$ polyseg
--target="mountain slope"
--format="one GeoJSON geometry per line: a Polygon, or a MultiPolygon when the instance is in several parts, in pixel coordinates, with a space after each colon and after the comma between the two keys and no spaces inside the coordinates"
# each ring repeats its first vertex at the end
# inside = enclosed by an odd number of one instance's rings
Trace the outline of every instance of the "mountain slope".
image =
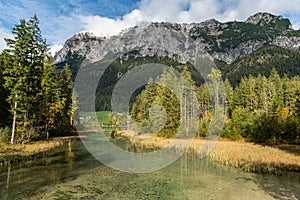
{"type": "Polygon", "coordinates": [[[222,70],[223,77],[229,78],[230,82],[234,85],[238,84],[241,78],[242,77],[246,77],[250,75],[256,76],[260,74],[267,76],[269,75],[273,67],[276,69],[281,77],[285,76],[292,77],[296,75],[300,75],[300,52],[275,46],[268,45],[268,46],[263,47],[256,51],[250,54],[238,59],[233,63],[229,65],[224,62],[220,61],[216,61],[217,66],[222,70]]]}
{"type": "Polygon", "coordinates": [[[300,74],[300,57],[299,53],[300,43],[300,30],[294,30],[289,20],[285,19],[281,16],[277,16],[267,13],[258,13],[248,18],[245,22],[232,22],[222,23],[212,19],[201,23],[183,24],[161,23],[152,23],[146,26],[137,26],[124,31],[118,35],[107,38],[101,37],[97,37],[88,33],[80,33],[67,40],[63,48],[54,56],[54,61],[59,70],[64,64],[69,64],[75,75],[82,63],[95,63],[107,57],[112,57],[116,58],[112,64],[106,69],[98,85],[96,104],[97,109],[109,109],[109,103],[112,90],[118,79],[118,72],[125,73],[132,67],[142,64],[153,62],[174,66],[180,71],[187,62],[197,86],[202,83],[202,78],[193,67],[190,63],[196,55],[197,51],[207,51],[215,60],[216,65],[222,70],[224,78],[228,77],[233,85],[237,84],[243,76],[247,76],[251,74],[255,76],[259,74],[268,75],[272,68],[276,68],[280,75],[286,74],[291,77],[300,74]]]}
{"type": "Polygon", "coordinates": [[[134,27],[122,32],[118,35],[107,38],[97,37],[87,33],[80,33],[67,40],[63,48],[55,55],[54,62],[59,63],[69,60],[70,56],[75,53],[80,56],[84,57],[92,62],[101,59],[110,52],[126,52],[129,50],[138,49],[140,56],[146,56],[156,55],[159,56],[166,56],[173,59],[177,56],[177,60],[184,62],[193,56],[192,51],[186,52],[186,44],[188,39],[188,43],[204,49],[211,54],[213,58],[224,61],[229,65],[239,58],[251,53],[264,46],[269,45],[273,45],[298,50],[300,46],[300,31],[293,30],[290,21],[279,16],[275,16],[267,13],[258,13],[248,18],[245,22],[236,22],[221,23],[213,19],[201,23],[183,24],[159,23],[152,23],[145,27],[134,27]]]}

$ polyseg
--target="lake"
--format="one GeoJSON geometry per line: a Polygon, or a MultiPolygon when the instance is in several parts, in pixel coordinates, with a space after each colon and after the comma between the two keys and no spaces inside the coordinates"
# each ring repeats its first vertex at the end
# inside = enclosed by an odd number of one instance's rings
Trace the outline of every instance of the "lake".
{"type": "Polygon", "coordinates": [[[73,139],[68,142],[64,148],[54,154],[49,155],[45,154],[44,157],[32,161],[1,166],[0,181],[0,199],[70,199],[179,199],[270,199],[300,199],[300,178],[299,174],[294,176],[284,176],[262,175],[247,173],[211,162],[206,159],[200,159],[192,152],[184,154],[182,157],[170,165],[158,171],[147,173],[135,174],[118,171],[110,168],[97,161],[85,148],[79,139],[73,139]]]}

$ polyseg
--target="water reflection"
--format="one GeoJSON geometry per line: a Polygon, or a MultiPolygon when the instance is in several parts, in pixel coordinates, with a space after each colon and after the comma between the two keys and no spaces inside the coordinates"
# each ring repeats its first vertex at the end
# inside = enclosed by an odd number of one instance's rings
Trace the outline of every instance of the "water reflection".
{"type": "Polygon", "coordinates": [[[245,173],[212,163],[205,159],[200,159],[192,152],[186,153],[178,160],[171,165],[159,171],[143,174],[133,174],[117,171],[109,168],[96,161],[84,148],[80,141],[70,140],[66,144],[62,151],[48,157],[20,165],[9,165],[2,167],[0,175],[0,199],[93,199],[227,199],[300,199],[299,173],[297,176],[285,177],[267,176],[245,173]]]}
{"type": "Polygon", "coordinates": [[[7,176],[6,188],[9,188],[10,176],[11,168],[11,164],[9,161],[8,165],[7,176]]]}
{"type": "Polygon", "coordinates": [[[73,152],[72,143],[73,145],[73,140],[70,139],[68,142],[68,147],[67,156],[66,160],[69,165],[68,164],[70,171],[73,167],[73,163],[75,159],[75,153],[73,152]]]}

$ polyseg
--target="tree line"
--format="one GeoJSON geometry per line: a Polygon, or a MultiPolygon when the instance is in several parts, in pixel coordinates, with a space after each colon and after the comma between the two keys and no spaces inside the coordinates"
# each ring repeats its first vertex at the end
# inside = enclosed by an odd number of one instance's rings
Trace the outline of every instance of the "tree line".
{"type": "Polygon", "coordinates": [[[190,73],[188,69],[186,65],[180,74],[172,67],[168,70],[165,69],[161,75],[157,80],[150,79],[149,82],[143,91],[137,96],[136,100],[131,107],[131,114],[137,125],[137,131],[141,133],[149,133],[158,132],[158,136],[172,137],[178,132],[188,134],[187,128],[189,128],[191,132],[195,126],[195,116],[197,113],[197,102],[194,84],[190,73]]]}
{"type": "Polygon", "coordinates": [[[75,98],[73,94],[73,83],[71,77],[71,72],[67,65],[58,73],[49,56],[46,40],[42,37],[39,25],[38,17],[34,16],[27,21],[23,18],[12,30],[13,37],[5,40],[7,44],[7,49],[3,50],[0,55],[0,92],[1,96],[0,105],[0,114],[1,140],[8,140],[12,143],[17,142],[27,142],[31,140],[43,138],[71,131],[73,122],[74,108],[72,105],[72,98],[75,98]]]}
{"type": "MultiPolygon", "coordinates": [[[[267,77],[263,75],[243,77],[240,83],[233,87],[228,79],[223,82],[226,98],[226,117],[225,124],[221,133],[221,137],[233,140],[244,140],[262,143],[300,143],[300,76],[288,78],[288,76],[280,77],[276,70],[272,69],[271,74],[267,77]]],[[[187,103],[194,104],[195,102],[185,102],[183,97],[187,95],[188,91],[182,88],[182,84],[179,79],[174,76],[174,70],[171,66],[170,70],[164,72],[155,83],[151,79],[145,88],[137,97],[131,108],[131,114],[133,118],[137,123],[137,129],[144,127],[150,132],[149,126],[155,119],[155,115],[150,116],[153,104],[161,105],[166,111],[166,116],[165,125],[159,130],[158,135],[169,137],[174,137],[178,130],[183,119],[188,119],[193,112],[190,110],[184,110],[187,103]],[[181,97],[175,95],[171,90],[164,86],[166,82],[171,82],[175,88],[181,90],[181,97]]],[[[219,93],[215,89],[222,89],[218,85],[222,75],[221,71],[213,69],[211,73],[207,77],[209,82],[193,88],[197,96],[197,108],[191,107],[199,110],[199,115],[197,135],[200,137],[206,137],[210,121],[215,114],[214,109],[216,101],[224,100],[224,96],[213,96],[219,93]],[[214,93],[208,89],[214,84],[214,93]]],[[[186,66],[180,73],[192,84],[193,83],[190,72],[186,66]]]]}
{"type": "Polygon", "coordinates": [[[225,82],[227,92],[228,106],[228,120],[223,131],[222,136],[232,139],[240,139],[243,137],[255,142],[270,143],[300,143],[300,79],[298,75],[289,79],[286,75],[281,78],[276,70],[273,68],[268,78],[260,74],[256,77],[250,76],[242,78],[241,82],[234,88],[230,86],[229,81],[225,82]]]}
{"type": "MultiPolygon", "coordinates": [[[[77,106],[71,103],[76,101],[76,96],[73,90],[72,74],[67,65],[58,73],[48,53],[46,40],[42,38],[38,17],[34,16],[27,21],[23,19],[12,30],[13,39],[5,39],[8,48],[0,53],[0,139],[13,142],[25,142],[35,139],[46,138],[50,136],[66,134],[73,131],[74,114],[77,106]]],[[[239,83],[232,84],[227,78],[224,82],[224,87],[226,95],[226,121],[220,136],[233,140],[245,139],[251,141],[269,143],[300,143],[300,77],[296,76],[291,78],[287,76],[281,77],[274,68],[268,77],[260,74],[256,76],[244,76],[239,83]]],[[[131,114],[137,123],[137,129],[141,132],[157,132],[160,136],[172,137],[178,132],[188,132],[193,129],[196,123],[198,128],[197,133],[198,137],[205,137],[212,117],[217,113],[213,111],[219,101],[224,100],[224,96],[216,96],[222,74],[220,70],[213,70],[208,76],[209,83],[196,86],[191,74],[191,69],[186,66],[180,70],[180,74],[171,66],[169,70],[165,70],[157,80],[150,80],[147,86],[136,98],[131,107],[131,114]],[[214,92],[210,93],[209,86],[214,88],[214,92]],[[194,120],[198,112],[197,121],[194,120]]]]}

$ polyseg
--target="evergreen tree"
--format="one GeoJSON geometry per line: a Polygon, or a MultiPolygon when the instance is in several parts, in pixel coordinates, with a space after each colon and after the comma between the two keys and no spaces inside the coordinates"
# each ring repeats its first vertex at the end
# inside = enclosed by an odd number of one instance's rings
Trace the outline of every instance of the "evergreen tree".
{"type": "Polygon", "coordinates": [[[5,63],[7,60],[5,56],[7,56],[3,53],[1,54],[0,55],[0,128],[10,123],[11,116],[9,110],[9,106],[6,100],[8,97],[8,92],[4,87],[5,80],[4,79],[4,66],[7,64],[5,63]]]}
{"type": "Polygon", "coordinates": [[[267,78],[264,76],[260,75],[257,77],[256,84],[257,82],[256,86],[255,91],[256,89],[256,94],[258,95],[259,99],[258,107],[259,109],[263,109],[264,112],[267,113],[269,109],[269,101],[268,90],[267,86],[268,82],[267,78]]]}
{"type": "Polygon", "coordinates": [[[58,79],[54,66],[50,64],[45,64],[44,67],[41,85],[42,87],[42,96],[40,100],[40,112],[39,116],[41,116],[41,120],[43,120],[39,123],[44,125],[44,131],[46,134],[48,139],[49,137],[49,129],[54,129],[57,122],[57,119],[59,115],[61,107],[60,103],[59,94],[58,79]]]}
{"type": "Polygon", "coordinates": [[[224,82],[224,86],[226,97],[226,102],[228,117],[230,117],[232,112],[233,106],[233,89],[229,81],[230,80],[226,78],[224,82]]]}
{"type": "MultiPolygon", "coordinates": [[[[5,39],[9,48],[5,51],[7,61],[4,67],[5,83],[5,88],[9,91],[8,100],[11,106],[11,111],[14,116],[14,122],[17,120],[18,127],[21,133],[22,140],[28,140],[35,131],[34,129],[38,124],[38,119],[37,112],[39,101],[39,97],[41,94],[41,77],[42,77],[44,61],[46,57],[47,47],[45,40],[42,39],[40,30],[38,26],[39,25],[39,21],[35,15],[29,21],[23,20],[25,19],[20,20],[20,24],[15,25],[12,31],[14,38],[12,39],[5,39]]],[[[13,123],[13,130],[15,130],[15,123],[13,123]]],[[[11,143],[14,142],[12,137],[11,143]]]]}
{"type": "Polygon", "coordinates": [[[154,101],[157,94],[157,85],[154,84],[152,78],[150,78],[145,88],[137,97],[135,102],[132,106],[132,108],[131,113],[133,117],[137,122],[141,122],[143,120],[148,120],[149,118],[149,111],[152,106],[154,101]]]}
{"type": "Polygon", "coordinates": [[[284,104],[284,95],[282,82],[280,77],[278,73],[275,68],[273,68],[270,75],[269,80],[269,84],[271,85],[272,89],[272,108],[273,112],[276,112],[282,108],[284,104]]]}
{"type": "Polygon", "coordinates": [[[235,106],[240,106],[244,108],[249,107],[250,105],[250,89],[248,83],[248,79],[246,78],[242,78],[240,83],[236,88],[234,94],[234,98],[235,106]]]}
{"type": "Polygon", "coordinates": [[[72,104],[73,100],[72,99],[73,86],[72,75],[71,69],[70,71],[68,64],[67,66],[66,64],[60,73],[59,78],[59,89],[60,87],[59,96],[62,106],[61,119],[61,124],[66,126],[73,125],[73,120],[72,122],[73,117],[71,116],[75,113],[73,113],[72,104]]]}
{"type": "Polygon", "coordinates": [[[221,78],[222,74],[220,70],[213,68],[212,67],[211,73],[207,76],[209,80],[210,87],[212,88],[212,92],[214,96],[213,100],[214,102],[214,112],[215,116],[218,111],[219,107],[219,103],[220,95],[219,97],[220,86],[221,78]]]}
{"type": "Polygon", "coordinates": [[[200,115],[200,119],[202,119],[208,115],[208,112],[211,108],[211,104],[212,100],[210,92],[208,88],[208,84],[204,84],[200,86],[197,91],[197,96],[199,104],[200,115]]]}
{"type": "Polygon", "coordinates": [[[192,122],[196,108],[193,106],[197,106],[196,97],[195,95],[194,97],[195,89],[195,83],[192,78],[191,74],[189,71],[187,66],[185,66],[181,72],[181,78],[179,83],[180,85],[180,92],[179,90],[180,98],[180,104],[181,120],[181,125],[184,125],[185,131],[184,129],[185,133],[192,125],[192,122]]]}
{"type": "Polygon", "coordinates": [[[163,128],[160,132],[159,135],[167,137],[173,137],[177,132],[180,125],[181,114],[180,111],[180,103],[178,98],[181,98],[178,96],[180,93],[180,79],[176,75],[173,67],[170,67],[168,71],[166,70],[165,69],[158,81],[159,86],[157,89],[157,94],[156,98],[154,102],[155,104],[160,105],[165,109],[166,113],[166,120],[165,124],[163,128]]]}

